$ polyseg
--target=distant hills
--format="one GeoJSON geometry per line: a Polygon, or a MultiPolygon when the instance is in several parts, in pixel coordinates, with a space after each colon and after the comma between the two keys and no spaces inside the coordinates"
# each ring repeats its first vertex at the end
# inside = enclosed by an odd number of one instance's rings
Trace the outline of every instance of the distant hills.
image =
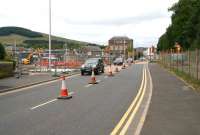
{"type": "MultiPolygon", "coordinates": [[[[48,48],[48,34],[37,32],[25,28],[17,27],[0,27],[0,43],[1,43],[5,45],[13,45],[16,40],[17,46],[22,46],[26,48],[48,48]]],[[[83,47],[88,45],[91,46],[99,46],[99,45],[81,41],[73,40],[59,37],[55,36],[52,36],[52,49],[59,49],[64,48],[64,47],[67,43],[67,47],[71,49],[75,49],[83,47]]]]}
{"type": "Polygon", "coordinates": [[[44,36],[40,33],[32,31],[28,29],[17,27],[1,27],[0,30],[0,36],[9,36],[13,34],[15,34],[31,38],[41,37],[44,36]]]}

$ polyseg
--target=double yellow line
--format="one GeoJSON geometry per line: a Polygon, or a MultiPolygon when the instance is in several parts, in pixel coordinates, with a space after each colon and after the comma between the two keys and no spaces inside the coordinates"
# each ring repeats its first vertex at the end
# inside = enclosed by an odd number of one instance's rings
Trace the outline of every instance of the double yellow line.
{"type": "Polygon", "coordinates": [[[110,135],[125,135],[128,129],[136,114],[136,113],[138,110],[140,106],[144,96],[146,90],[147,80],[147,76],[146,78],[147,72],[145,66],[143,68],[143,75],[141,85],[139,90],[135,98],[128,109],[119,122],[112,132],[111,131],[110,135]]]}

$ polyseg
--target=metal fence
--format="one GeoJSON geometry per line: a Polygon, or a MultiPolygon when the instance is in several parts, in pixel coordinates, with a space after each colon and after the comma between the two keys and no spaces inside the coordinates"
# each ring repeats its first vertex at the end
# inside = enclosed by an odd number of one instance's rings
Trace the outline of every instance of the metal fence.
{"type": "Polygon", "coordinates": [[[196,49],[197,50],[191,50],[180,52],[173,52],[172,50],[163,52],[160,52],[159,58],[161,63],[166,67],[170,69],[171,70],[175,70],[180,71],[198,80],[200,80],[200,50],[196,49]]]}

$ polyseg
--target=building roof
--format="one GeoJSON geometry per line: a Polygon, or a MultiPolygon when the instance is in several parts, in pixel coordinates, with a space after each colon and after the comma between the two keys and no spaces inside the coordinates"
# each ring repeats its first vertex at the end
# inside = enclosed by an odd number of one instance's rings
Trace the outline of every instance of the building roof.
{"type": "Polygon", "coordinates": [[[131,39],[126,36],[115,36],[110,39],[111,40],[133,40],[131,39]]]}
{"type": "Polygon", "coordinates": [[[98,46],[84,46],[84,50],[85,49],[88,51],[101,51],[101,48],[98,46]]]}

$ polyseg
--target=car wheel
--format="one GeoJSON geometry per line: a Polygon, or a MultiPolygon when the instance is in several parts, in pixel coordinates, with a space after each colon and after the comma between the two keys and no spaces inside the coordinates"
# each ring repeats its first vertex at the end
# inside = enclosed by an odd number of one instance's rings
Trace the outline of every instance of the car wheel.
{"type": "Polygon", "coordinates": [[[104,73],[104,67],[102,70],[102,73],[104,73]]]}
{"type": "Polygon", "coordinates": [[[96,72],[95,70],[95,75],[98,75],[99,74],[99,70],[97,70],[96,72]]]}
{"type": "Polygon", "coordinates": [[[92,75],[92,71],[88,73],[88,75],[92,75]]]}
{"type": "Polygon", "coordinates": [[[84,74],[84,72],[81,72],[82,77],[84,74]]]}

